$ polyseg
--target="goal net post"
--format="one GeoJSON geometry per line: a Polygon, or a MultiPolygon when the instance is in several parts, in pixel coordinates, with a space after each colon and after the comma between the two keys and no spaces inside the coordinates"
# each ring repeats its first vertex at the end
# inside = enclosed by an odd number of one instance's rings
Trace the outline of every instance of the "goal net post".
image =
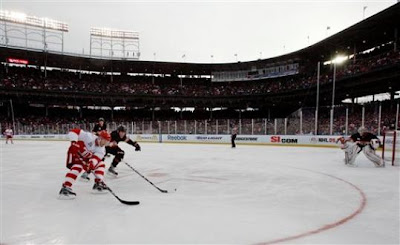
{"type": "Polygon", "coordinates": [[[400,131],[398,130],[392,130],[390,131],[385,131],[383,135],[383,139],[382,158],[386,161],[384,162],[388,162],[393,166],[399,166],[400,164],[400,131]]]}

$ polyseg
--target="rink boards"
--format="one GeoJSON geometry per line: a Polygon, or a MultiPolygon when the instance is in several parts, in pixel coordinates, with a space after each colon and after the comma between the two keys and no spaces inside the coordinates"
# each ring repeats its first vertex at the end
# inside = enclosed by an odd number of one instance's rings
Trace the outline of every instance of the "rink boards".
{"type": "MultiPolygon", "coordinates": [[[[239,145],[243,144],[250,145],[271,145],[294,146],[304,146],[327,147],[338,147],[337,139],[341,136],[325,136],[303,135],[238,135],[235,142],[239,145]]],[[[165,143],[188,143],[211,144],[230,144],[231,140],[231,135],[210,135],[166,134],[142,134],[140,135],[128,135],[132,140],[140,142],[165,143]]],[[[15,135],[13,138],[23,140],[68,140],[66,135],[15,135]]]]}

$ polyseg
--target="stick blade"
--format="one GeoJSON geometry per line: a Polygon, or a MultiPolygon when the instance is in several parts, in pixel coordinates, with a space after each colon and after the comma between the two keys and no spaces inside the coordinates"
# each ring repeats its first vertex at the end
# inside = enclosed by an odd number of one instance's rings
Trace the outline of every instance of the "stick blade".
{"type": "Polygon", "coordinates": [[[173,193],[177,191],[177,189],[171,190],[165,190],[157,188],[163,193],[173,193]]]}
{"type": "Polygon", "coordinates": [[[124,204],[129,205],[138,205],[141,203],[138,201],[126,201],[118,198],[119,201],[124,204]]]}

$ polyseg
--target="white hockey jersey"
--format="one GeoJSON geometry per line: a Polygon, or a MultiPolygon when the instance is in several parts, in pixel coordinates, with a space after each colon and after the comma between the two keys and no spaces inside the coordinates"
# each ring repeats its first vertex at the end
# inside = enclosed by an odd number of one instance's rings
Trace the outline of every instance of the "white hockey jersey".
{"type": "Polygon", "coordinates": [[[90,132],[86,132],[80,129],[73,129],[68,133],[68,137],[70,141],[74,141],[78,142],[79,141],[83,142],[88,151],[89,151],[100,160],[104,157],[105,153],[105,148],[104,146],[102,147],[96,144],[96,140],[98,137],[90,132]]]}
{"type": "Polygon", "coordinates": [[[4,133],[6,136],[13,136],[13,130],[11,129],[6,129],[4,133]]]}

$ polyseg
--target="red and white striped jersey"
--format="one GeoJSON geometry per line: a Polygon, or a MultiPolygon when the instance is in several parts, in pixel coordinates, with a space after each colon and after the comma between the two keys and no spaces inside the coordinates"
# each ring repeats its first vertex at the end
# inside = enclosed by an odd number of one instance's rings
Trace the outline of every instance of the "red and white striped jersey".
{"type": "Polygon", "coordinates": [[[11,129],[6,129],[4,133],[6,136],[13,136],[13,130],[11,129]]]}
{"type": "Polygon", "coordinates": [[[104,157],[105,153],[105,147],[100,147],[102,146],[97,145],[96,140],[98,137],[90,132],[86,132],[80,129],[73,129],[68,133],[68,137],[70,141],[74,141],[79,142],[79,141],[83,142],[88,151],[89,151],[100,160],[104,157]]]}

